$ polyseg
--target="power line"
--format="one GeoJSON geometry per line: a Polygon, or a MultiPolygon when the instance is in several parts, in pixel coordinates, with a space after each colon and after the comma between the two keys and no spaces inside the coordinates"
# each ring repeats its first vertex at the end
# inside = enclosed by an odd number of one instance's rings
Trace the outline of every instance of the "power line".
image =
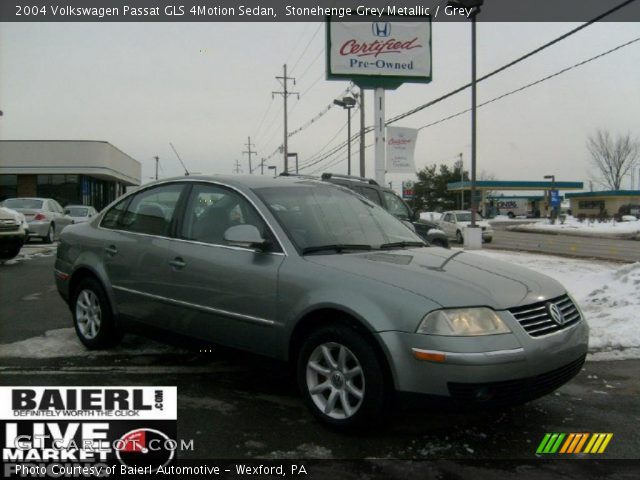
{"type": "MultiPolygon", "coordinates": [[[[483,81],[515,65],[576,33],[632,3],[637,0],[627,0],[617,6],[610,9],[587,22],[544,44],[489,73],[477,79],[476,83],[483,81]]],[[[434,100],[417,107],[395,117],[386,122],[387,125],[407,117],[414,114],[443,100],[463,91],[471,86],[471,82],[466,84],[434,100]]]]}
{"type": "MultiPolygon", "coordinates": [[[[640,41],[640,36],[630,41],[617,46],[611,49],[594,56],[565,68],[527,84],[486,101],[482,103],[478,104],[478,108],[495,102],[509,96],[539,84],[574,69],[614,52],[639,41],[640,41]]],[[[420,130],[447,121],[470,111],[470,109],[466,109],[459,112],[418,128],[420,130]]]]}
{"type": "Polygon", "coordinates": [[[311,38],[306,45],[304,49],[296,61],[291,69],[291,73],[293,73],[296,67],[308,49],[312,42],[315,38],[323,24],[322,22],[319,22],[318,28],[315,31],[311,38]]]}

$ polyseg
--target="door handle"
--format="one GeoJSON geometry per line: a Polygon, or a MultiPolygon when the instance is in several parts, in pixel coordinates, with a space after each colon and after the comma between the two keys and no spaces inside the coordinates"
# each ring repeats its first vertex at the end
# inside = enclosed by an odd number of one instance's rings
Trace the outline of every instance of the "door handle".
{"type": "Polygon", "coordinates": [[[117,248],[113,245],[110,245],[104,249],[107,254],[111,256],[113,256],[117,254],[118,252],[117,248]]]}
{"type": "Polygon", "coordinates": [[[170,261],[169,260],[169,265],[177,269],[181,269],[185,267],[186,266],[186,262],[180,257],[176,257],[174,260],[170,261]]]}

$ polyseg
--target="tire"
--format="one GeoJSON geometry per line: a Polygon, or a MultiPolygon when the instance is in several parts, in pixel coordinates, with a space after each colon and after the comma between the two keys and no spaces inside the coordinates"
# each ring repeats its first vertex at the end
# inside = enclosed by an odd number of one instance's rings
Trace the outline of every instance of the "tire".
{"type": "Polygon", "coordinates": [[[17,257],[23,245],[21,242],[17,244],[11,245],[0,251],[0,260],[10,260],[17,257]]]}
{"type": "Polygon", "coordinates": [[[456,240],[459,244],[463,244],[464,240],[464,239],[459,229],[457,232],[456,230],[456,240]]]}
{"type": "Polygon", "coordinates": [[[513,219],[515,218],[515,214],[511,211],[509,212],[508,212],[507,216],[509,217],[507,218],[513,219]]]}
{"type": "Polygon", "coordinates": [[[488,238],[484,240],[484,243],[490,243],[492,242],[492,238],[488,238]]]}
{"type": "Polygon", "coordinates": [[[79,339],[88,349],[104,349],[112,347],[118,344],[122,338],[122,332],[117,328],[109,301],[101,284],[95,278],[86,278],[81,280],[74,292],[72,306],[73,323],[79,339]]]}
{"type": "Polygon", "coordinates": [[[43,237],[43,243],[45,243],[49,244],[53,243],[55,236],[55,226],[52,222],[52,224],[50,224],[49,228],[45,237],[43,237]]]}
{"type": "Polygon", "coordinates": [[[387,397],[387,389],[383,367],[370,342],[352,328],[338,324],[332,324],[314,331],[303,344],[297,359],[297,379],[304,401],[315,417],[326,425],[339,430],[350,430],[372,425],[378,425],[382,415],[387,397]]]}
{"type": "Polygon", "coordinates": [[[443,248],[446,248],[446,246],[445,242],[441,239],[434,239],[430,241],[430,245],[443,248]]]}

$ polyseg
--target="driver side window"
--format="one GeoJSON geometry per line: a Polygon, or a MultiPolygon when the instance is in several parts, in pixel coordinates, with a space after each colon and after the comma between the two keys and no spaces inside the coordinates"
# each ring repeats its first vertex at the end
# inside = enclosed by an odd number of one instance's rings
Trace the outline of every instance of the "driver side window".
{"type": "Polygon", "coordinates": [[[207,184],[195,184],[192,189],[187,205],[179,238],[216,245],[226,245],[230,244],[224,239],[225,232],[231,227],[237,225],[252,225],[256,227],[264,239],[272,240],[272,245],[277,245],[270,231],[263,220],[252,205],[240,194],[232,190],[215,185],[207,184]]]}

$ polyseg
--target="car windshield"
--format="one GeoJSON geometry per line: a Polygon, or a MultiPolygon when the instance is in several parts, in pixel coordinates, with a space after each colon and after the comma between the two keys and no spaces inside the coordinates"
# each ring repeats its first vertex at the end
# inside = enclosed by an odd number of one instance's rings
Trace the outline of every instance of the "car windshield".
{"type": "Polygon", "coordinates": [[[4,206],[13,209],[17,208],[28,209],[41,209],[43,204],[43,200],[24,198],[14,198],[12,199],[8,199],[4,201],[4,206]]]}
{"type": "Polygon", "coordinates": [[[88,216],[88,208],[84,207],[68,207],[65,209],[65,213],[73,217],[84,217],[88,216]]]}
{"type": "Polygon", "coordinates": [[[398,247],[424,244],[421,239],[399,220],[380,207],[351,191],[330,185],[320,185],[311,182],[307,184],[300,182],[294,186],[261,188],[255,190],[277,219],[298,249],[304,252],[325,251],[320,247],[327,246],[326,252],[335,251],[339,252],[383,248],[388,244],[397,244],[398,247]]]}

